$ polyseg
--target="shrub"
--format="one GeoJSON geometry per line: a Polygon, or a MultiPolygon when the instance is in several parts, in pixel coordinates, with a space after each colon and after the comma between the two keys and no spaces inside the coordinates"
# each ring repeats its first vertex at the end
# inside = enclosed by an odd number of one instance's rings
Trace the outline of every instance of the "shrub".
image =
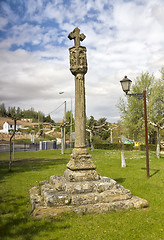
{"type": "Polygon", "coordinates": [[[134,145],[132,144],[123,144],[123,149],[126,150],[133,150],[134,149],[134,145]]]}
{"type": "Polygon", "coordinates": [[[99,149],[112,150],[133,150],[133,145],[131,144],[115,143],[95,143],[94,146],[95,149],[99,149]]]}
{"type": "Polygon", "coordinates": [[[96,135],[93,137],[93,143],[96,144],[102,144],[104,142],[100,136],[96,135]]]}
{"type": "MultiPolygon", "coordinates": [[[[156,145],[154,144],[148,144],[148,147],[150,151],[156,151],[156,145]]],[[[145,151],[146,149],[146,145],[140,145],[140,149],[141,151],[145,151]]]]}

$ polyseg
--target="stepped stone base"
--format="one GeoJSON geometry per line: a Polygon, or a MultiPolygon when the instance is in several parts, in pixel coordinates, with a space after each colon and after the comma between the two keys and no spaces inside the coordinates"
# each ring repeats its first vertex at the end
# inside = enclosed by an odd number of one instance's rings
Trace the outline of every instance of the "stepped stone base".
{"type": "Polygon", "coordinates": [[[148,202],[142,198],[132,196],[131,192],[120,185],[116,183],[116,181],[107,177],[100,177],[96,180],[80,181],[68,181],[68,178],[63,175],[59,175],[51,176],[49,181],[44,181],[40,182],[38,187],[33,187],[30,191],[30,198],[32,205],[33,216],[38,217],[56,216],[64,212],[89,213],[102,213],[110,211],[117,211],[127,209],[139,208],[143,208],[148,206],[148,202]]]}

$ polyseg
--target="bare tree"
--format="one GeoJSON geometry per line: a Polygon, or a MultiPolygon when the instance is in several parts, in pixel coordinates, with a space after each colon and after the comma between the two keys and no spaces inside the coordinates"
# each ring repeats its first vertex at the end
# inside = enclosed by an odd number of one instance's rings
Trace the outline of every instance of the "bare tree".
{"type": "MultiPolygon", "coordinates": [[[[106,126],[106,123],[103,124],[99,126],[95,126],[95,125],[91,127],[87,126],[89,128],[86,128],[86,131],[88,131],[90,135],[90,141],[91,147],[91,151],[93,151],[93,136],[96,131],[95,130],[102,128],[106,126]]],[[[105,130],[104,128],[103,130],[105,130]]]]}
{"type": "Polygon", "coordinates": [[[162,127],[158,122],[157,124],[150,121],[148,121],[149,124],[153,126],[157,129],[157,145],[156,152],[157,158],[160,158],[160,147],[161,141],[160,132],[163,128],[164,130],[164,124],[162,127]]]}
{"type": "Polygon", "coordinates": [[[9,171],[13,170],[12,169],[12,159],[11,154],[12,156],[12,151],[13,149],[13,157],[14,155],[14,148],[12,149],[12,139],[14,138],[16,131],[17,120],[20,120],[22,118],[23,114],[19,107],[16,109],[14,106],[13,108],[9,108],[8,111],[7,113],[6,111],[6,116],[10,118],[14,121],[14,128],[12,134],[10,138],[10,152],[9,167],[9,171]]]}

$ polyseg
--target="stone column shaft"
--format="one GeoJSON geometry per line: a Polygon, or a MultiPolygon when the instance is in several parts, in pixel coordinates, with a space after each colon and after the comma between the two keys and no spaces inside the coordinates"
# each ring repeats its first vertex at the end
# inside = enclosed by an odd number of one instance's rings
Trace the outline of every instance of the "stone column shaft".
{"type": "Polygon", "coordinates": [[[75,78],[75,148],[85,148],[86,146],[86,142],[85,144],[86,138],[86,121],[85,102],[85,83],[84,74],[78,73],[75,78]]]}

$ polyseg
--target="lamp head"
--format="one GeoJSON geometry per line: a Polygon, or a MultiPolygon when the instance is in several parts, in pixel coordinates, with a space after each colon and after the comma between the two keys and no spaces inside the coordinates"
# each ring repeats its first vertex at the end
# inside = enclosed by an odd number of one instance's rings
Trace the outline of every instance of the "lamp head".
{"type": "Polygon", "coordinates": [[[130,90],[130,89],[132,81],[131,80],[126,77],[128,76],[126,76],[120,81],[123,91],[127,94],[130,90]]]}

